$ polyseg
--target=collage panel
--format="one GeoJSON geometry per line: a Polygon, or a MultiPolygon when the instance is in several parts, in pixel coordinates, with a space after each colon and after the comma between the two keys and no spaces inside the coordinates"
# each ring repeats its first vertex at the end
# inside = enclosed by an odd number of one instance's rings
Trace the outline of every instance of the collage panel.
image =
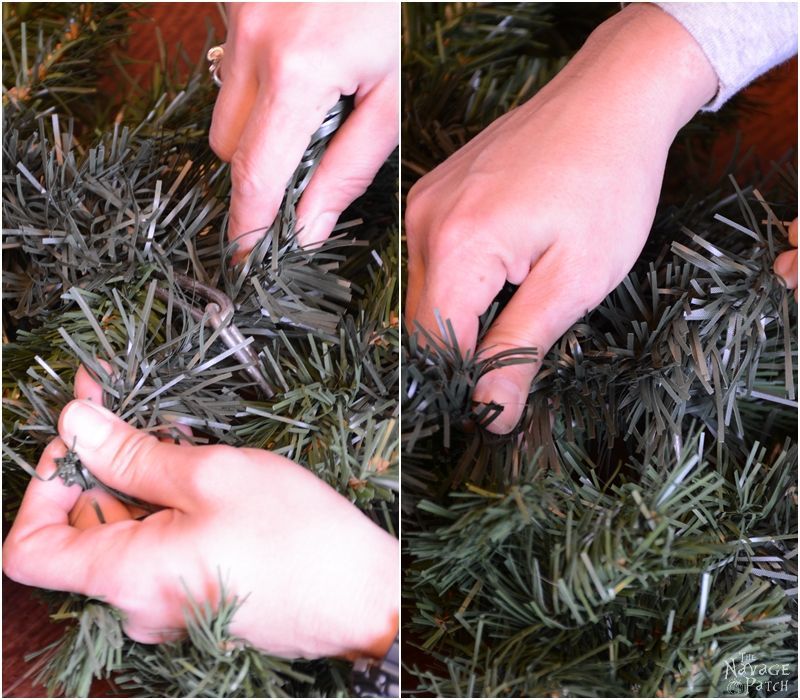
{"type": "Polygon", "coordinates": [[[3,3],[3,48],[3,695],[7,697],[306,697],[397,696],[399,597],[399,241],[398,214],[399,4],[295,3],[3,3]]]}
{"type": "Polygon", "coordinates": [[[403,3],[402,187],[404,202],[404,345],[402,401],[403,697],[762,697],[797,694],[797,7],[790,3],[498,3],[403,3]]]}

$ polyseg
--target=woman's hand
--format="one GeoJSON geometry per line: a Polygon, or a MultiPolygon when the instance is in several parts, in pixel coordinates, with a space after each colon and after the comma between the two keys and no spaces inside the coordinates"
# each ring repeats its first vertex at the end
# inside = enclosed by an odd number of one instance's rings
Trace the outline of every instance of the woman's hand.
{"type": "MultiPolygon", "coordinates": [[[[405,310],[409,321],[437,333],[436,313],[451,321],[461,350],[475,350],[479,319],[507,281],[520,286],[479,347],[487,354],[534,345],[542,356],[575,321],[600,302],[629,272],[646,240],[656,209],[668,149],[679,128],[715,93],[718,79],[700,48],[682,26],[655,6],[634,4],[599,27],[568,66],[527,103],[505,115],[416,184],[409,193],[405,218],[409,257],[409,279],[405,310]]],[[[498,433],[509,432],[518,421],[540,363],[510,365],[485,374],[473,394],[476,401],[501,403],[503,411],[487,428],[498,433]]]]}
{"type": "Polygon", "coordinates": [[[341,95],[355,95],[355,109],[332,140],[298,205],[298,240],[303,246],[326,240],[343,210],[364,192],[398,140],[399,79],[399,17],[396,5],[385,3],[229,3],[229,30],[220,72],[223,83],[214,109],[210,145],[221,159],[232,162],[232,190],[228,236],[239,244],[237,259],[253,248],[275,217],[288,182],[312,136],[341,95]]]}
{"type": "Polygon", "coordinates": [[[56,471],[55,461],[72,445],[83,463],[104,485],[163,508],[139,521],[129,508],[98,488],[83,494],[78,486],[66,487],[61,479],[31,481],[3,549],[3,568],[8,576],[26,585],[76,592],[105,600],[125,613],[125,630],[132,639],[152,644],[182,636],[188,594],[198,601],[218,601],[220,575],[228,592],[244,601],[231,626],[231,633],[272,654],[291,657],[383,655],[397,633],[399,580],[398,543],[331,488],[299,465],[263,450],[213,446],[198,447],[164,442],[127,424],[100,405],[100,391],[85,372],[76,379],[77,390],[86,398],[71,402],[61,414],[58,437],[45,449],[36,472],[45,480],[56,471]],[[97,501],[107,524],[101,524],[90,501],[97,501]]]}

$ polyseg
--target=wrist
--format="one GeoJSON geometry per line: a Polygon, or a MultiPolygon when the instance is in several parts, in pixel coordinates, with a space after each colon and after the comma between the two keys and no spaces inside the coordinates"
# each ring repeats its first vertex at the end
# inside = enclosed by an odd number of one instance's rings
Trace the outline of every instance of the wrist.
{"type": "Polygon", "coordinates": [[[596,106],[612,113],[618,128],[634,120],[651,135],[663,134],[669,144],[680,129],[700,108],[714,97],[719,86],[716,73],[697,42],[680,23],[656,6],[648,3],[636,3],[628,6],[596,29],[558,78],[578,84],[586,102],[587,111],[592,112],[596,106]]]}

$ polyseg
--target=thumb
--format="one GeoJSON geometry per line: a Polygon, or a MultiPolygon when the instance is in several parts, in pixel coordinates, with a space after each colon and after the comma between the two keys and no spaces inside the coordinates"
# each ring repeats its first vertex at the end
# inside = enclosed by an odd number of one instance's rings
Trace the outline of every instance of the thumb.
{"type": "Polygon", "coordinates": [[[75,400],[68,404],[62,412],[59,421],[59,433],[65,444],[76,452],[84,466],[105,485],[149,503],[189,510],[194,502],[191,486],[197,470],[191,468],[195,447],[160,442],[155,436],[134,428],[100,405],[89,400],[75,400]]]}
{"type": "Polygon", "coordinates": [[[298,243],[307,246],[322,242],[328,238],[342,212],[357,198],[365,192],[383,163],[398,143],[398,129],[397,118],[398,108],[397,87],[392,79],[387,79],[370,91],[356,106],[330,143],[298,204],[298,243]]]}
{"type": "Polygon", "coordinates": [[[477,350],[485,357],[492,357],[503,351],[534,347],[537,351],[536,361],[508,365],[488,372],[478,380],[473,398],[476,402],[500,404],[503,410],[486,428],[492,433],[508,434],[517,424],[527,403],[531,385],[541,366],[542,358],[562,335],[585,313],[602,301],[602,294],[592,292],[585,278],[573,273],[576,268],[565,264],[552,247],[539,260],[485,336],[477,350]]]}

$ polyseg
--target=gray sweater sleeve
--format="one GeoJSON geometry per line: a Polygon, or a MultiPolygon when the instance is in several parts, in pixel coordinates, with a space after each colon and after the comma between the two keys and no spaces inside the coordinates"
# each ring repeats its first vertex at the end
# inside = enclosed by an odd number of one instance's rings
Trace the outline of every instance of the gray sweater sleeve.
{"type": "Polygon", "coordinates": [[[703,107],[703,111],[716,111],[732,96],[756,78],[798,52],[797,16],[797,4],[776,2],[752,3],[740,2],[677,3],[654,3],[681,23],[699,44],[718,76],[719,86],[716,96],[703,107]]]}

